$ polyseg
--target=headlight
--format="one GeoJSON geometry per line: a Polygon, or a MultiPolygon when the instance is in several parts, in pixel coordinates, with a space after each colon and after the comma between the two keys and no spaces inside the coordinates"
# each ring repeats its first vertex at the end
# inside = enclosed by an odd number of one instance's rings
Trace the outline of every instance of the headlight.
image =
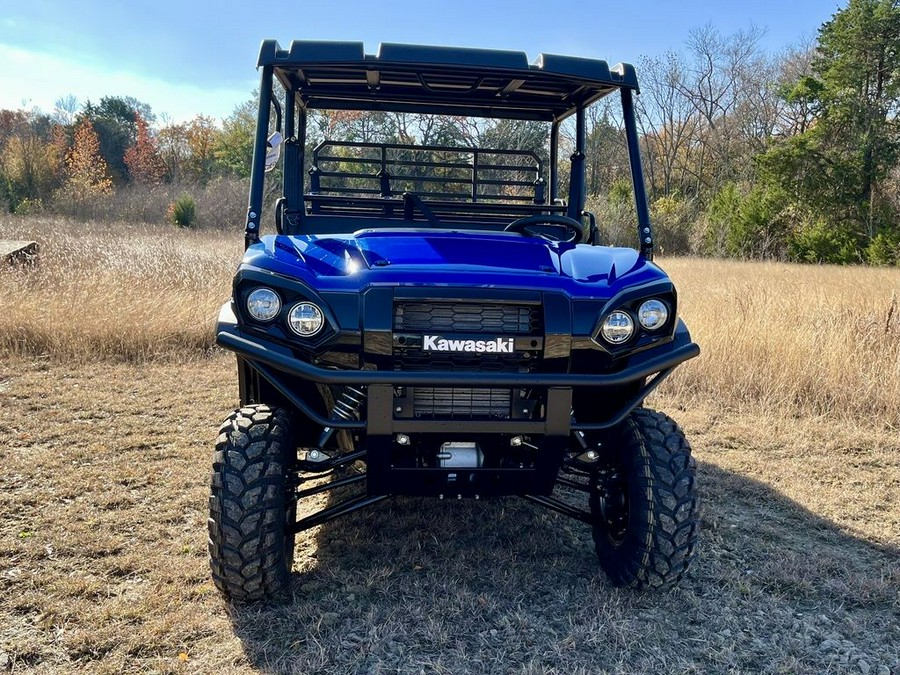
{"type": "Polygon", "coordinates": [[[668,318],[668,309],[664,302],[657,299],[651,299],[644,302],[640,307],[638,311],[638,320],[643,327],[648,330],[655,330],[662,327],[666,322],[668,318]]]}
{"type": "Polygon", "coordinates": [[[621,344],[630,339],[634,332],[634,324],[633,320],[629,314],[623,311],[618,310],[609,314],[603,321],[600,330],[602,337],[608,342],[612,344],[621,344]]]}
{"type": "Polygon", "coordinates": [[[294,306],[289,313],[288,324],[293,332],[302,337],[311,337],[318,333],[322,328],[324,324],[324,316],[321,309],[314,304],[307,302],[301,302],[294,306]]]}
{"type": "Polygon", "coordinates": [[[264,322],[273,320],[279,313],[281,309],[281,301],[279,295],[274,291],[268,288],[260,287],[252,291],[247,298],[247,309],[251,317],[259,321],[264,322]]]}

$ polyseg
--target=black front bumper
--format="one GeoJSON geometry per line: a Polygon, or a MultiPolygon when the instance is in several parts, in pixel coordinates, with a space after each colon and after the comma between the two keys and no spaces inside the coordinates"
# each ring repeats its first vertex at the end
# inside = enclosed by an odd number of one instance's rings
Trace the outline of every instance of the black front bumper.
{"type": "Polygon", "coordinates": [[[439,371],[419,372],[322,368],[295,357],[289,349],[241,332],[230,306],[226,303],[220,314],[217,327],[217,343],[240,356],[291,403],[318,424],[342,429],[365,429],[369,436],[388,436],[395,433],[430,433],[459,431],[460,420],[421,420],[395,417],[393,389],[399,386],[461,387],[543,387],[547,389],[546,410],[542,420],[472,420],[464,423],[466,433],[536,434],[566,438],[571,432],[610,428],[620,422],[679,364],[700,354],[699,346],[692,342],[685,326],[680,321],[672,342],[632,356],[626,366],[616,372],[600,373],[534,373],[439,371]],[[286,385],[282,373],[323,385],[368,386],[367,413],[363,421],[325,419],[286,385]],[[625,401],[615,414],[602,422],[580,423],[572,420],[572,387],[620,387],[636,383],[641,385],[637,395],[625,401]]]}
{"type": "Polygon", "coordinates": [[[323,428],[358,430],[365,433],[366,488],[369,500],[391,495],[479,497],[508,495],[551,496],[563,458],[571,445],[571,432],[607,429],[620,423],[678,364],[699,354],[699,347],[691,341],[688,331],[680,321],[671,342],[632,355],[625,366],[615,372],[589,373],[430,371],[410,371],[321,368],[295,355],[290,348],[240,330],[229,303],[221,311],[217,329],[217,343],[232,351],[301,413],[323,428]],[[419,419],[398,413],[395,387],[485,387],[540,388],[545,392],[540,419],[419,419]],[[449,468],[395,465],[393,457],[401,434],[462,434],[469,438],[487,433],[532,437],[536,443],[533,462],[525,466],[449,468]],[[297,380],[323,385],[366,386],[367,394],[363,419],[325,418],[297,392],[297,380]],[[574,388],[610,389],[610,399],[617,400],[623,390],[637,392],[612,408],[613,412],[603,421],[579,422],[572,418],[574,388]]]}

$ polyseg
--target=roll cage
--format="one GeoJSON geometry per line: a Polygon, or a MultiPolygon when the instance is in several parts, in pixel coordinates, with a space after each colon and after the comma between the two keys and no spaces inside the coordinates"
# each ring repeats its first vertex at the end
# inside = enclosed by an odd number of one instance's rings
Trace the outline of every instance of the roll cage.
{"type": "Polygon", "coordinates": [[[246,246],[258,241],[263,203],[264,172],[272,109],[276,113],[275,127],[284,137],[283,193],[275,208],[278,231],[290,234],[350,231],[364,227],[367,219],[399,217],[417,224],[465,223],[467,227],[494,227],[521,216],[556,213],[581,221],[585,216],[586,107],[615,91],[620,93],[634,191],[640,254],[652,260],[653,239],[641,165],[633,97],[639,90],[634,68],[627,63],[609,67],[605,61],[541,53],[532,65],[523,52],[382,43],[375,55],[366,54],[361,42],[293,41],[286,50],[273,40],[264,40],[260,50],[261,84],[245,238],[246,246]],[[532,152],[512,150],[325,141],[313,149],[308,190],[304,174],[307,112],[316,109],[401,112],[550,122],[548,176],[542,161],[532,152]],[[568,199],[560,199],[558,156],[560,123],[575,116],[575,146],[570,165],[568,199]],[[275,78],[285,90],[282,101],[273,94],[275,78]],[[342,185],[335,181],[343,178],[352,181],[342,185]]]}

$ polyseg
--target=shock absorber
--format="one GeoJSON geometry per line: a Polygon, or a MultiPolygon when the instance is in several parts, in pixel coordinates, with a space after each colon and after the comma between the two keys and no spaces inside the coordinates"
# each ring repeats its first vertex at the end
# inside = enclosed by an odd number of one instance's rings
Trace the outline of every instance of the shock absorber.
{"type": "Polygon", "coordinates": [[[336,402],[331,412],[332,419],[339,418],[348,421],[360,419],[362,408],[367,398],[367,392],[364,386],[358,387],[346,386],[340,397],[336,402]]]}
{"type": "MultiPolygon", "coordinates": [[[[353,387],[355,386],[346,386],[332,408],[330,417],[335,420],[340,419],[347,421],[359,420],[361,418],[362,410],[367,398],[367,391],[365,386],[353,387]]],[[[325,427],[318,441],[318,448],[322,449],[335,432],[337,430],[332,427],[325,427]]]]}

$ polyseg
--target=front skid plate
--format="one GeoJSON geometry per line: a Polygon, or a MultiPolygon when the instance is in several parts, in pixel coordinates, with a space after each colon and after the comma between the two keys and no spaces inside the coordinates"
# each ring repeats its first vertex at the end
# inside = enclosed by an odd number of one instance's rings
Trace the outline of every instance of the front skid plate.
{"type": "Polygon", "coordinates": [[[535,455],[534,467],[525,468],[416,468],[391,465],[392,439],[388,437],[369,438],[367,444],[367,491],[369,495],[391,495],[449,497],[483,497],[523,495],[547,495],[551,493],[569,443],[568,436],[544,437],[535,455]]]}

